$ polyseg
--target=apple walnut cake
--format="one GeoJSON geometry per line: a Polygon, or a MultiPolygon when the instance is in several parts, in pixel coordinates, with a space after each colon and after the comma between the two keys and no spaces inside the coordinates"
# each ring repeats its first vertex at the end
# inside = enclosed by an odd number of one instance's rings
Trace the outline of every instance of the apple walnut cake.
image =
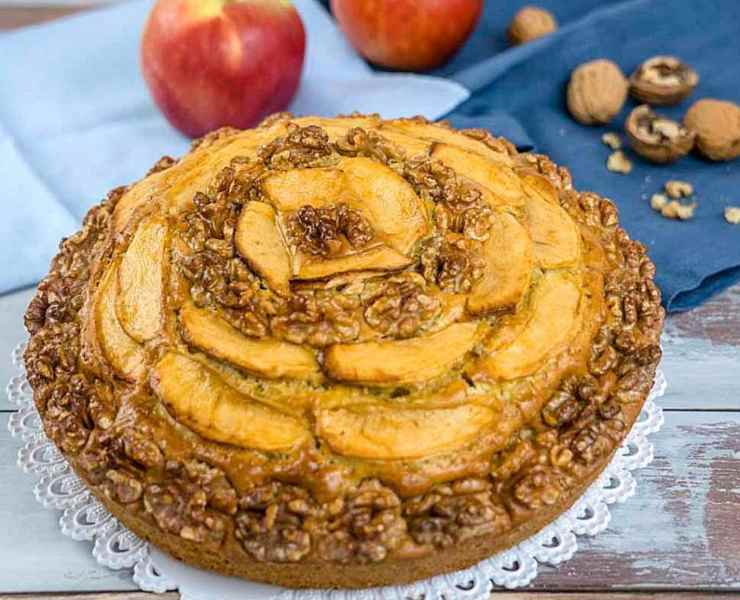
{"type": "Polygon", "coordinates": [[[660,353],[658,342],[664,314],[646,250],[619,228],[615,205],[595,194],[574,191],[568,172],[541,155],[519,154],[511,144],[479,130],[459,131],[418,118],[389,121],[361,115],[328,119],[278,114],[251,131],[220,130],[199,141],[183,159],[162,158],[142,181],[114,191],[88,214],[80,232],[65,240],[25,317],[30,339],[24,360],[45,429],[96,496],[132,531],[185,562],[228,574],[295,587],[357,587],[404,582],[466,567],[531,535],[568,508],[603,469],[635,420],[652,384],[660,353]]]}

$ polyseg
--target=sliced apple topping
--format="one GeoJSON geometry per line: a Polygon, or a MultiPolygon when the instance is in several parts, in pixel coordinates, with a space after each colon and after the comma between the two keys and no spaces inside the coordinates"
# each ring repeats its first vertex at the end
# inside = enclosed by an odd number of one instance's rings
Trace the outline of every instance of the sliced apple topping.
{"type": "Polygon", "coordinates": [[[198,308],[189,302],[180,310],[180,320],[185,337],[190,344],[212,356],[230,363],[251,373],[269,379],[287,378],[317,381],[321,379],[321,372],[314,353],[304,347],[272,339],[259,339],[249,338],[210,311],[198,308]]]}
{"type": "Polygon", "coordinates": [[[133,340],[124,330],[118,320],[115,309],[116,304],[118,263],[114,262],[103,276],[93,301],[92,312],[97,340],[103,355],[120,377],[133,382],[140,377],[145,367],[145,353],[143,347],[133,340]]]}
{"type": "Polygon", "coordinates": [[[410,184],[388,167],[368,158],[358,157],[341,160],[340,166],[347,176],[347,184],[352,196],[350,206],[363,213],[374,227],[380,239],[392,248],[403,254],[408,254],[417,240],[427,234],[428,230],[425,208],[422,201],[416,194],[410,184]]]}
{"type": "Polygon", "coordinates": [[[396,130],[384,127],[377,131],[381,137],[389,142],[397,148],[404,152],[407,158],[412,158],[418,156],[424,156],[428,155],[432,142],[407,135],[396,130]]]}
{"type": "Polygon", "coordinates": [[[422,382],[441,375],[448,371],[470,351],[478,338],[478,323],[457,323],[429,336],[410,339],[333,345],[325,353],[325,368],[333,378],[347,382],[378,385],[392,385],[422,382]]]}
{"type": "Polygon", "coordinates": [[[527,197],[526,206],[528,221],[528,228],[534,244],[534,253],[535,261],[540,267],[548,269],[566,267],[573,265],[579,257],[579,233],[577,225],[563,208],[558,204],[547,201],[538,196],[532,195],[527,197]]]}
{"type": "Polygon", "coordinates": [[[532,292],[527,309],[532,314],[518,331],[518,335],[508,344],[486,357],[479,366],[491,377],[508,380],[529,375],[535,372],[546,359],[566,349],[570,340],[575,333],[574,328],[577,318],[580,296],[579,287],[570,279],[559,272],[551,271],[544,274],[532,292]]]}
{"type": "Polygon", "coordinates": [[[263,183],[263,190],[270,202],[276,209],[286,212],[295,211],[306,205],[318,208],[331,204],[335,204],[343,200],[342,196],[347,194],[347,184],[345,175],[341,170],[333,168],[308,168],[278,172],[268,176],[263,183]]]}
{"type": "Polygon", "coordinates": [[[164,172],[154,174],[136,183],[128,189],[118,201],[113,212],[113,229],[118,233],[123,232],[128,224],[139,209],[145,205],[157,201],[153,199],[164,187],[163,181],[164,177],[164,172]]]}
{"type": "Polygon", "coordinates": [[[551,204],[559,205],[558,192],[554,185],[545,177],[537,173],[533,173],[523,169],[517,171],[520,177],[525,194],[529,196],[533,196],[551,204]]]}
{"type": "Polygon", "coordinates": [[[154,366],[151,383],[153,390],[166,406],[176,420],[204,438],[241,447],[269,451],[288,451],[311,440],[310,433],[299,420],[264,406],[226,384],[215,372],[183,354],[169,352],[154,366]]]}
{"type": "Polygon", "coordinates": [[[137,341],[142,343],[152,339],[161,332],[163,317],[163,281],[165,268],[164,261],[168,235],[166,223],[162,217],[151,216],[144,219],[139,225],[121,261],[118,271],[118,288],[116,311],[119,321],[126,333],[137,341]]]}
{"type": "MultiPolygon", "coordinates": [[[[367,246],[355,248],[336,239],[340,251],[314,256],[303,251],[295,244],[291,245],[290,270],[293,278],[304,280],[321,278],[344,272],[363,270],[395,270],[407,266],[411,261],[407,256],[417,241],[429,231],[424,204],[408,183],[389,168],[370,159],[360,157],[342,159],[336,168],[314,168],[293,170],[272,175],[264,181],[264,191],[271,204],[279,211],[283,230],[294,231],[289,225],[296,215],[310,207],[319,210],[337,210],[342,207],[364,219],[373,236],[367,246]]],[[[246,256],[249,249],[246,243],[241,253],[246,256]]]]}
{"type": "Polygon", "coordinates": [[[386,246],[377,246],[355,254],[330,258],[319,258],[313,259],[302,255],[295,279],[303,280],[312,280],[324,278],[336,274],[357,271],[389,271],[402,269],[412,263],[414,260],[386,246]]]}
{"type": "Polygon", "coordinates": [[[507,154],[494,150],[482,142],[460,132],[438,124],[426,123],[412,119],[401,119],[384,123],[381,128],[381,133],[394,131],[433,142],[457,147],[466,151],[475,153],[488,159],[505,164],[511,164],[511,159],[507,154]]]}
{"type": "Polygon", "coordinates": [[[485,428],[492,424],[496,413],[488,408],[475,405],[464,405],[455,408],[433,409],[403,409],[385,406],[347,408],[317,411],[316,420],[317,433],[335,452],[347,456],[377,460],[412,459],[455,450],[475,440],[485,428]]]}
{"type": "Polygon", "coordinates": [[[434,144],[431,151],[431,156],[451,168],[459,174],[463,174],[470,179],[492,193],[496,204],[515,206],[521,206],[524,200],[520,180],[511,167],[491,161],[477,154],[446,144],[434,144]]]}
{"type": "Polygon", "coordinates": [[[270,205],[260,202],[250,202],[241,211],[237,225],[234,241],[239,254],[246,260],[253,269],[265,279],[271,289],[281,295],[286,295],[290,294],[291,263],[289,255],[277,224],[275,211],[270,205]]]}
{"type": "Polygon", "coordinates": [[[467,309],[471,314],[482,315],[516,306],[522,298],[529,286],[533,265],[533,247],[528,231],[509,213],[498,213],[492,223],[488,238],[483,245],[483,254],[486,264],[483,277],[475,283],[468,298],[467,309]]]}

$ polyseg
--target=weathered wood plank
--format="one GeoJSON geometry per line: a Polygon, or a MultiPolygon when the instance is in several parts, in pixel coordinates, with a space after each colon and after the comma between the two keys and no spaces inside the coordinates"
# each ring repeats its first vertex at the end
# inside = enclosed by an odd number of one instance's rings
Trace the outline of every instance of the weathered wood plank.
{"type": "MultiPolygon", "coordinates": [[[[664,589],[740,591],[740,413],[668,412],[665,427],[655,438],[656,458],[650,466],[638,473],[637,494],[626,503],[612,508],[613,519],[607,531],[592,539],[578,538],[581,549],[572,560],[558,567],[543,566],[530,591],[592,591],[596,590],[645,591],[664,589]]],[[[0,528],[3,534],[0,550],[0,593],[19,592],[68,592],[134,589],[129,577],[99,567],[91,557],[89,544],[71,541],[60,534],[56,523],[57,515],[40,507],[32,497],[33,478],[21,473],[14,464],[17,445],[2,427],[0,434],[0,528]]]]}
{"type": "Polygon", "coordinates": [[[691,311],[672,316],[671,320],[678,333],[688,337],[705,339],[717,344],[740,346],[740,327],[737,323],[740,319],[740,285],[736,285],[709,300],[701,306],[691,311]]]}
{"type": "Polygon", "coordinates": [[[61,535],[58,525],[59,512],[43,509],[34,498],[32,490],[36,480],[31,476],[22,473],[16,466],[16,457],[19,443],[11,438],[6,426],[7,417],[3,414],[0,418],[0,553],[0,593],[58,591],[71,592],[111,590],[136,590],[130,575],[110,570],[97,564],[91,555],[91,547],[89,543],[75,541],[61,535]]]}
{"type": "Polygon", "coordinates": [[[740,589],[740,429],[740,413],[693,413],[667,413],[665,428],[655,437],[656,457],[649,467],[638,473],[637,495],[624,504],[612,508],[612,520],[607,532],[592,539],[578,539],[581,549],[572,560],[557,568],[544,568],[532,587],[539,589],[659,588],[664,587],[711,589],[740,589]]]}
{"type": "MultiPolygon", "coordinates": [[[[733,593],[700,592],[682,591],[630,592],[605,591],[593,592],[553,592],[545,590],[535,591],[524,592],[495,591],[491,593],[490,600],[601,600],[605,599],[610,600],[737,600],[739,594],[733,593]]],[[[68,594],[64,593],[7,594],[0,594],[0,600],[179,600],[179,593],[173,592],[158,594],[139,592],[105,592],[99,593],[68,594]]]]}

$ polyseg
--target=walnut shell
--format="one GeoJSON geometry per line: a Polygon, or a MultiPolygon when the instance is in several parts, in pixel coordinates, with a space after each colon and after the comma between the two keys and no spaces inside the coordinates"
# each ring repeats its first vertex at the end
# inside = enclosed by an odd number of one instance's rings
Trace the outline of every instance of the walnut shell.
{"type": "Polygon", "coordinates": [[[699,152],[709,159],[716,161],[732,160],[740,156],[740,106],[732,102],[713,99],[701,99],[691,106],[684,118],[684,125],[696,133],[696,145],[699,152]]]}
{"type": "Polygon", "coordinates": [[[522,44],[541,37],[557,30],[558,26],[556,19],[550,12],[542,8],[534,6],[525,6],[516,13],[508,29],[508,37],[511,44],[516,45],[522,44]]]}
{"type": "Polygon", "coordinates": [[[628,88],[627,80],[618,66],[611,61],[604,59],[599,59],[582,64],[573,71],[567,90],[567,103],[569,111],[576,120],[585,125],[604,124],[613,119],[621,110],[626,99],[628,88]]]}
{"type": "Polygon", "coordinates": [[[625,126],[631,146],[637,153],[653,162],[660,163],[667,163],[672,162],[687,154],[693,146],[695,136],[693,132],[679,123],[657,114],[647,105],[640,105],[630,113],[625,126]]]}
{"type": "Polygon", "coordinates": [[[671,105],[676,104],[691,94],[699,81],[699,77],[696,71],[676,57],[659,55],[651,58],[642,63],[633,73],[630,78],[630,93],[639,101],[653,105],[671,105]]]}

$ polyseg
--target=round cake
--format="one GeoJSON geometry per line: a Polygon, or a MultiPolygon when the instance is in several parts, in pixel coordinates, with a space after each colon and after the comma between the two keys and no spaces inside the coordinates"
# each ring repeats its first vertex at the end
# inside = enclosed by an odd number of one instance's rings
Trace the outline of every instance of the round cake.
{"type": "Polygon", "coordinates": [[[568,171],[541,155],[518,152],[510,143],[481,130],[461,130],[419,118],[382,121],[378,116],[296,117],[282,113],[249,130],[222,129],[201,139],[179,161],[164,156],[140,182],[114,190],[87,214],[82,230],[64,241],[25,316],[30,338],[25,355],[26,368],[45,430],[89,488],[128,529],[180,560],[222,573],[292,587],[360,587],[402,583],[465,568],[532,535],[571,506],[608,463],[639,413],[654,380],[664,313],[646,249],[620,229],[615,205],[593,193],[574,191],[568,171]]]}

